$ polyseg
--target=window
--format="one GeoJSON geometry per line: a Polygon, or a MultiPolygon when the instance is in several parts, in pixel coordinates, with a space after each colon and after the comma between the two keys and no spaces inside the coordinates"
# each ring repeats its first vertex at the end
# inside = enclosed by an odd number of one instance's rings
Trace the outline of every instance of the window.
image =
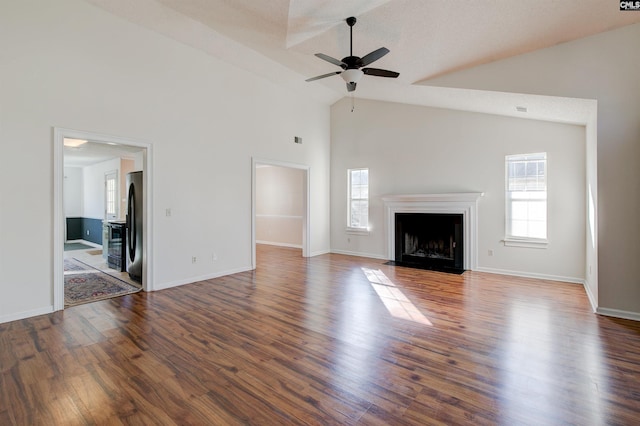
{"type": "Polygon", "coordinates": [[[110,220],[116,219],[118,215],[117,206],[117,171],[113,171],[105,174],[105,219],[110,220]]]}
{"type": "Polygon", "coordinates": [[[368,230],[368,224],[369,190],[368,175],[368,169],[348,169],[348,228],[360,230],[368,230]]]}
{"type": "Polygon", "coordinates": [[[533,153],[535,154],[512,155],[506,156],[506,233],[505,244],[512,242],[528,242],[534,244],[546,244],[547,232],[547,175],[546,168],[547,158],[546,153],[533,153]]]}

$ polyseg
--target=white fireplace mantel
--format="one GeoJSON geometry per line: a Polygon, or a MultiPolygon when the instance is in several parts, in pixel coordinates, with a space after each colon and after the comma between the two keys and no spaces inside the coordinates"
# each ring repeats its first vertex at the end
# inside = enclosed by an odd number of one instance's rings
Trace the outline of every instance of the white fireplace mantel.
{"type": "Polygon", "coordinates": [[[382,197],[385,207],[385,221],[387,229],[388,260],[395,260],[395,213],[447,213],[463,215],[463,237],[464,257],[463,262],[465,270],[475,270],[477,266],[477,202],[485,193],[472,193],[413,194],[405,195],[387,195],[382,197]]]}

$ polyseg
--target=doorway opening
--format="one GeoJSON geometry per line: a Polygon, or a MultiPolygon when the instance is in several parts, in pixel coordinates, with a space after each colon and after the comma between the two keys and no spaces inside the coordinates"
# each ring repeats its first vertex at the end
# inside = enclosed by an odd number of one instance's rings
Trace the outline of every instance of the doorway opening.
{"type": "Polygon", "coordinates": [[[54,128],[54,296],[54,310],[130,293],[143,289],[147,291],[152,290],[151,263],[151,232],[143,232],[141,240],[143,250],[141,254],[142,280],[134,280],[127,271],[126,246],[127,183],[129,175],[136,171],[143,171],[142,229],[151,231],[151,186],[152,178],[151,145],[118,137],[68,129],[54,128]],[[96,286],[97,290],[93,296],[87,290],[89,286],[96,286]]]}
{"type": "Polygon", "coordinates": [[[252,162],[253,177],[252,182],[252,268],[256,269],[256,245],[268,245],[286,247],[296,250],[300,250],[303,257],[309,257],[309,166],[254,158],[252,162]]]}

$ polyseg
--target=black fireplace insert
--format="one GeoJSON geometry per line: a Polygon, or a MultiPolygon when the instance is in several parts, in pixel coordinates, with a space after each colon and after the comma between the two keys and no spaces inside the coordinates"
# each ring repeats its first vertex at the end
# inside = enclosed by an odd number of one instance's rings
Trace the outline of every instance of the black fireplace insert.
{"type": "Polygon", "coordinates": [[[464,273],[463,248],[463,214],[425,213],[395,213],[395,264],[398,265],[456,273],[464,273]]]}

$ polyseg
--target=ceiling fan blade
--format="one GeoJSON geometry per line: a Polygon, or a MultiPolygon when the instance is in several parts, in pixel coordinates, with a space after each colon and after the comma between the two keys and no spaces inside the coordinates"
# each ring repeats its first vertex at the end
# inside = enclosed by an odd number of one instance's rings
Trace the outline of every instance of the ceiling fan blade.
{"type": "Polygon", "coordinates": [[[348,92],[352,92],[355,91],[356,87],[356,83],[354,82],[348,82],[346,83],[348,92]]]}
{"type": "Polygon", "coordinates": [[[320,53],[316,53],[315,56],[333,64],[343,68],[344,69],[346,69],[347,67],[348,66],[341,61],[327,55],[320,53]]]}
{"type": "Polygon", "coordinates": [[[390,52],[387,48],[383,47],[380,48],[364,56],[361,60],[362,63],[361,66],[366,66],[381,58],[385,55],[390,52]]]}
{"type": "Polygon", "coordinates": [[[332,76],[334,75],[341,74],[342,71],[337,71],[333,72],[310,78],[305,80],[307,82],[309,82],[332,76]]]}
{"type": "Polygon", "coordinates": [[[374,68],[363,68],[362,70],[365,75],[369,75],[383,77],[397,78],[400,74],[397,72],[386,70],[374,68]]]}

